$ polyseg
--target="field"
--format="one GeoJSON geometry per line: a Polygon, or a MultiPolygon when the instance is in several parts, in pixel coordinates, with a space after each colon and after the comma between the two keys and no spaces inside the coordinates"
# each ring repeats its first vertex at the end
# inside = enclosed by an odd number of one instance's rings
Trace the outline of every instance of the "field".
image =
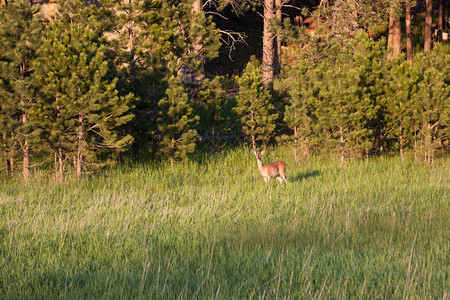
{"type": "Polygon", "coordinates": [[[139,164],[115,168],[88,179],[58,185],[39,178],[25,185],[18,179],[0,179],[0,299],[37,298],[188,299],[220,298],[317,299],[324,298],[449,299],[450,219],[450,159],[443,159],[431,167],[409,161],[402,162],[397,158],[375,159],[351,162],[342,168],[334,161],[316,157],[294,164],[289,153],[280,149],[269,149],[262,162],[283,159],[287,164],[288,185],[279,186],[275,179],[267,190],[249,149],[240,149],[186,164],[178,164],[173,171],[158,164],[139,164]]]}

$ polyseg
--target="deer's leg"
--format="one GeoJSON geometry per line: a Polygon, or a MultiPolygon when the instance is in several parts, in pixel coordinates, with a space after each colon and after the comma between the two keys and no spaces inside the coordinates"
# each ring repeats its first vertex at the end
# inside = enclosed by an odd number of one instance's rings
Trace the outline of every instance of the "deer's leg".
{"type": "Polygon", "coordinates": [[[281,184],[283,180],[284,179],[280,176],[275,177],[277,178],[279,185],[281,185],[281,184]]]}
{"type": "Polygon", "coordinates": [[[286,177],[285,171],[284,170],[281,174],[280,172],[281,177],[286,183],[287,185],[288,181],[286,177]]]}

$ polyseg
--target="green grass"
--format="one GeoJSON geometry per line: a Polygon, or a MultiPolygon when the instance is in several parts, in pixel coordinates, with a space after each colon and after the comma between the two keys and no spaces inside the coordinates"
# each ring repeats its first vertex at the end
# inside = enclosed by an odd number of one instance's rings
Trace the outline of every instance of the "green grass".
{"type": "Polygon", "coordinates": [[[110,298],[114,299],[145,298],[221,298],[278,298],[307,299],[330,298],[447,299],[449,294],[450,221],[450,159],[445,159],[430,167],[393,158],[354,162],[340,169],[336,162],[313,158],[295,165],[288,153],[278,149],[269,150],[263,162],[284,159],[287,164],[288,185],[279,187],[275,179],[270,190],[266,189],[250,151],[242,149],[176,167],[173,171],[156,164],[143,164],[113,169],[93,178],[61,184],[47,183],[43,178],[24,185],[19,179],[0,179],[0,298],[110,298]]]}

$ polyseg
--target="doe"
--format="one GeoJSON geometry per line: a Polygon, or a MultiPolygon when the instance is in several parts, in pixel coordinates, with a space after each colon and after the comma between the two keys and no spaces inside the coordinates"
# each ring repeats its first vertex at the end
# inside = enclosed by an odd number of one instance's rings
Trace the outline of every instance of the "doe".
{"type": "Polygon", "coordinates": [[[271,179],[271,177],[276,177],[279,182],[280,185],[283,180],[287,183],[289,181],[287,180],[285,171],[286,169],[286,165],[284,162],[280,161],[273,162],[271,163],[263,164],[261,160],[261,156],[264,155],[265,151],[264,149],[261,153],[257,153],[254,149],[253,151],[253,155],[254,154],[257,160],[257,164],[261,174],[263,177],[268,186],[269,186],[271,179]]]}

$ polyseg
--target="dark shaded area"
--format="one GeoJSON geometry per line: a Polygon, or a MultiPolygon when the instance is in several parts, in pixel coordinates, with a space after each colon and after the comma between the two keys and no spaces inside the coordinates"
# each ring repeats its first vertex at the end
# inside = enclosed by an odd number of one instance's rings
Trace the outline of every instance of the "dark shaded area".
{"type": "Polygon", "coordinates": [[[298,181],[309,180],[312,178],[316,177],[320,175],[320,171],[318,170],[314,170],[312,171],[300,172],[294,175],[291,180],[294,181],[298,181]]]}

